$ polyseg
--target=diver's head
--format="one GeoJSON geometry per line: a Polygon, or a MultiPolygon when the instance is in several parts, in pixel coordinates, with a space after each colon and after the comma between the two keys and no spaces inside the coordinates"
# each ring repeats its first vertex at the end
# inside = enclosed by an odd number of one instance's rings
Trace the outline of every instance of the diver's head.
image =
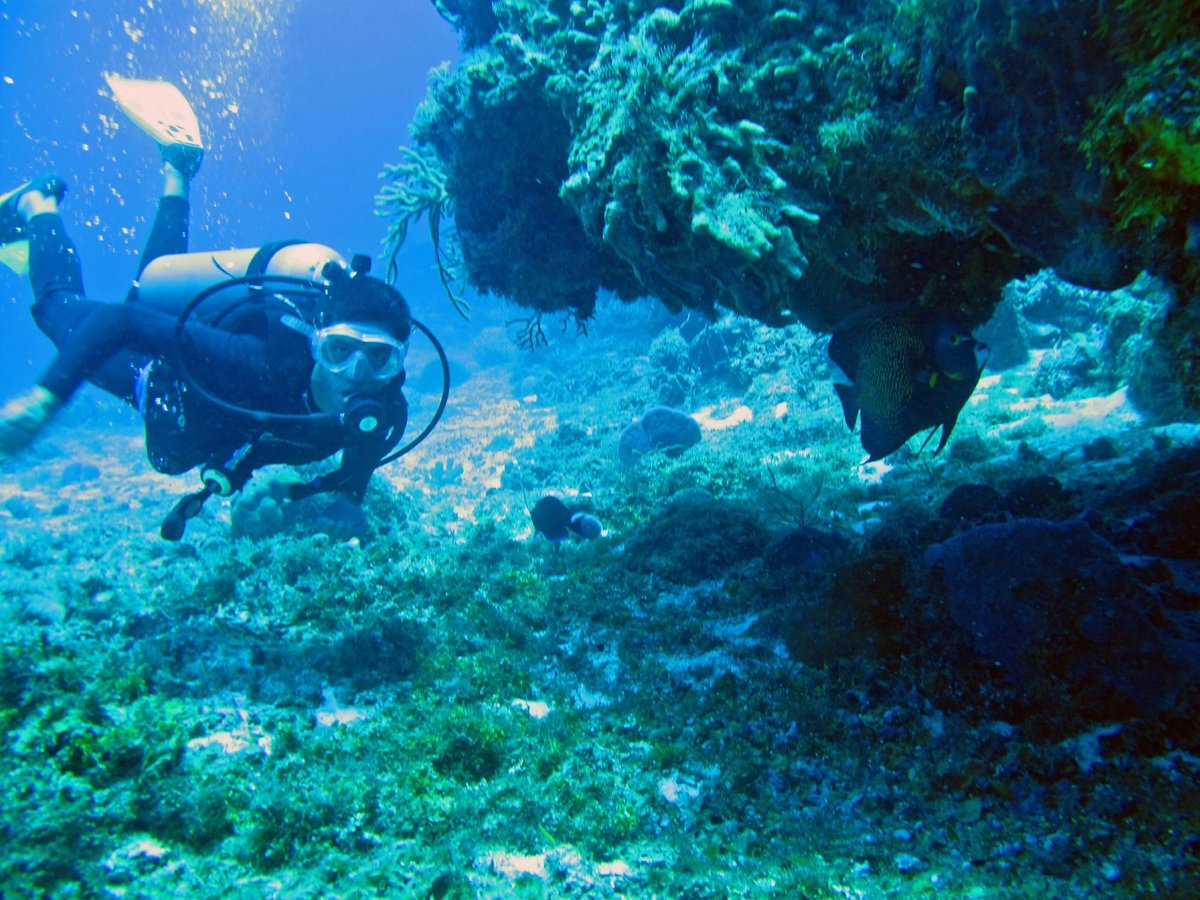
{"type": "Polygon", "coordinates": [[[348,272],[336,264],[329,264],[323,273],[329,281],[329,305],[320,325],[311,334],[311,346],[315,365],[311,381],[314,400],[323,412],[342,412],[350,396],[376,393],[402,375],[412,323],[408,305],[399,291],[381,280],[368,276],[369,258],[355,256],[352,271],[348,272]]]}
{"type": "Polygon", "coordinates": [[[412,328],[412,319],[407,302],[397,289],[385,282],[369,275],[370,258],[363,255],[357,255],[353,258],[349,272],[338,262],[331,262],[324,267],[322,274],[328,281],[329,305],[323,317],[323,324],[350,322],[371,326],[406,345],[412,328]]]}

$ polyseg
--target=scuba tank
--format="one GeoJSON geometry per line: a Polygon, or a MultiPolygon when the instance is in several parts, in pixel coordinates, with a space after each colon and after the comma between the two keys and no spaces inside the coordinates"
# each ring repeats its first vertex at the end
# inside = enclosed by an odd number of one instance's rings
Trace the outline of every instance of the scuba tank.
{"type": "MultiPolygon", "coordinates": [[[[145,303],[177,316],[197,295],[226,281],[257,276],[282,276],[307,280],[318,284],[326,282],[321,272],[330,262],[347,269],[346,261],[333,249],[317,243],[290,241],[277,241],[255,248],[167,255],[158,257],[147,265],[139,278],[134,294],[135,302],[145,303]]],[[[197,311],[196,320],[208,324],[245,299],[245,291],[229,291],[227,295],[197,311]]]]}

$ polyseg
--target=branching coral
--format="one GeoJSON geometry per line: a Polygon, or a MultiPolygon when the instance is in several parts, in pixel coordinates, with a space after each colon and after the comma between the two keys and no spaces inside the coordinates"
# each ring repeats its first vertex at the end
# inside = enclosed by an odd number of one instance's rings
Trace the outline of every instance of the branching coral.
{"type": "Polygon", "coordinates": [[[380,177],[389,180],[376,197],[376,213],[392,221],[383,242],[390,251],[387,279],[394,282],[396,274],[396,255],[407,236],[409,227],[425,215],[428,223],[441,283],[455,309],[465,318],[469,317],[469,305],[463,296],[461,252],[455,232],[443,230],[443,222],[453,219],[453,202],[446,188],[446,177],[433,154],[404,146],[400,151],[402,159],[397,163],[387,165],[380,177]]]}

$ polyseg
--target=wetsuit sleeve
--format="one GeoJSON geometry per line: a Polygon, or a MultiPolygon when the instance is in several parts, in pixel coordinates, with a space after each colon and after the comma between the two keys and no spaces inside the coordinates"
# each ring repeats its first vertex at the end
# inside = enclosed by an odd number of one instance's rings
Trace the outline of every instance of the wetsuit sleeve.
{"type": "Polygon", "coordinates": [[[344,449],[341,467],[306,484],[293,485],[289,491],[289,500],[299,500],[320,493],[328,493],[335,492],[345,494],[359,504],[363,501],[370,478],[384,454],[375,453],[365,454],[362,447],[344,449]]]}

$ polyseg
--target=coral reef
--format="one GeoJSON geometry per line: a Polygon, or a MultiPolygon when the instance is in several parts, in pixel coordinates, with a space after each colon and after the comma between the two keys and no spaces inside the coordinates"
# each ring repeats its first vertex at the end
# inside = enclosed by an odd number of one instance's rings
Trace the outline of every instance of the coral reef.
{"type": "Polygon", "coordinates": [[[988,318],[1009,278],[1046,266],[1077,284],[1109,289],[1130,281],[1140,265],[1162,270],[1189,294],[1196,288],[1182,230],[1195,200],[1193,51],[1188,4],[1061,4],[1012,0],[980,6],[967,0],[841,2],[645,0],[494,4],[445,0],[437,6],[462,34],[464,58],[457,68],[437,70],[412,131],[418,146],[433,153],[454,204],[466,274],[475,286],[540,310],[570,308],[587,317],[601,288],[628,300],[652,294],[671,307],[713,312],[718,305],[777,326],[798,320],[822,330],[866,302],[916,300],[974,325],[988,318]],[[1137,167],[1134,150],[1153,163],[1137,167]]]}
{"type": "Polygon", "coordinates": [[[669,456],[677,456],[701,440],[701,429],[698,423],[684,412],[669,407],[657,406],[648,410],[635,422],[626,427],[622,432],[618,449],[620,459],[626,465],[632,465],[639,458],[648,454],[660,451],[669,456]]]}
{"type": "MultiPolygon", "coordinates": [[[[1160,307],[1158,285],[1093,299],[1113,311],[1086,340],[1117,355],[1058,398],[1042,391],[1047,345],[984,380],[942,455],[904,451],[871,466],[839,420],[819,337],[730,316],[716,323],[603,299],[585,354],[570,335],[531,355],[505,343],[501,310],[478,309],[477,337],[454,345],[471,375],[455,385],[455,410],[419,449],[377,473],[366,496],[367,537],[290,509],[267,479],[237,504],[214,497],[177,545],[158,540],[160,516],[190,484],[148,470],[132,410],[81,396],[74,428],[60,421],[0,478],[0,722],[3,726],[0,880],[6,896],[706,896],[1075,898],[1200,895],[1200,692],[1194,673],[1200,629],[1200,426],[1144,418],[1125,395],[1136,369],[1128,335],[1160,307]],[[653,453],[626,467],[618,457],[623,426],[655,405],[673,377],[704,437],[682,454],[653,453]],[[552,543],[536,537],[529,505],[550,491],[605,522],[595,540],[552,543]]],[[[1012,334],[1067,344],[1079,333],[1085,295],[1041,277],[1014,284],[1012,334]]]]}

